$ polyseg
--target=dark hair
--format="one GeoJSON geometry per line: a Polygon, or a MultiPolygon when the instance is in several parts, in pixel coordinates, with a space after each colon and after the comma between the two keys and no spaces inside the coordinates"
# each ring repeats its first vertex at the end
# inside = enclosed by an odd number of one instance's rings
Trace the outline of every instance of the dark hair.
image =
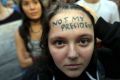
{"type": "MultiPolygon", "coordinates": [[[[78,5],[74,4],[70,3],[72,4],[68,4],[64,3],[64,4],[59,3],[55,5],[49,10],[51,11],[48,11],[48,15],[47,13],[45,20],[46,18],[46,20],[43,26],[43,31],[41,41],[42,44],[41,45],[43,52],[44,55],[45,53],[48,57],[48,64],[50,64],[49,67],[51,69],[50,72],[51,70],[54,75],[54,71],[60,72],[59,71],[59,69],[57,69],[56,65],[55,65],[53,60],[50,54],[50,52],[48,46],[48,35],[50,28],[50,27],[49,23],[52,17],[63,10],[72,9],[80,10],[87,14],[87,15],[90,19],[94,27],[95,22],[93,16],[88,12],[90,11],[88,11],[84,8],[78,5]]],[[[96,76],[96,60],[97,62],[96,57],[94,53],[93,54],[92,58],[87,68],[85,69],[89,72],[92,72],[89,74],[93,74],[95,78],[96,76]]],[[[95,39],[95,43],[96,45],[96,41],[95,39]]]]}
{"type": "MultiPolygon", "coordinates": [[[[20,0],[19,3],[20,10],[22,14],[23,21],[21,26],[19,27],[19,31],[20,35],[22,38],[24,42],[26,48],[29,53],[30,51],[28,47],[27,44],[29,41],[30,36],[29,29],[31,26],[30,21],[32,20],[28,18],[24,12],[22,8],[22,1],[24,0],[20,0]]],[[[39,0],[40,4],[42,8],[41,7],[42,11],[42,16],[41,14],[40,20],[41,24],[42,24],[44,12],[44,8],[42,3],[41,0],[39,0]]]]}

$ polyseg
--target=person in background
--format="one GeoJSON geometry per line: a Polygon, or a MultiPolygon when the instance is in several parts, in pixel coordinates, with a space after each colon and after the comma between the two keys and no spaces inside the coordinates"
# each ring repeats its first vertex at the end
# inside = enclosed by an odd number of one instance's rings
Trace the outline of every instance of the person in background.
{"type": "Polygon", "coordinates": [[[27,68],[31,66],[35,61],[36,63],[36,61],[41,54],[42,56],[41,49],[39,46],[41,38],[42,32],[43,13],[44,14],[43,12],[44,8],[42,3],[41,0],[20,0],[19,5],[23,18],[23,20],[22,24],[16,32],[15,38],[16,40],[17,55],[20,63],[20,66],[23,68],[27,68]]]}
{"type": "Polygon", "coordinates": [[[120,21],[118,8],[116,4],[114,2],[107,0],[106,1],[102,0],[80,0],[75,3],[79,5],[81,3],[89,7],[94,10],[97,14],[98,15],[100,16],[105,20],[110,23],[114,23],[116,21],[120,21]],[[113,10],[115,11],[112,11],[113,10]]]}
{"type": "Polygon", "coordinates": [[[20,26],[22,21],[21,18],[21,14],[20,14],[12,9],[13,8],[9,8],[4,6],[2,1],[4,0],[0,0],[0,80],[21,80],[22,75],[24,72],[20,67],[18,63],[18,61],[16,55],[16,48],[14,42],[15,44],[14,39],[14,34],[15,30],[19,27],[17,26],[20,26]]]}

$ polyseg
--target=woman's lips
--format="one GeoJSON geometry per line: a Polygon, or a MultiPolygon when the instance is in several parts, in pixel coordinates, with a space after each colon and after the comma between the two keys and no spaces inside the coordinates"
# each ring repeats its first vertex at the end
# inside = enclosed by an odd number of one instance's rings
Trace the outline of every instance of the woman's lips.
{"type": "Polygon", "coordinates": [[[67,69],[74,70],[78,69],[83,65],[81,64],[66,64],[68,65],[64,65],[67,69]]]}
{"type": "Polygon", "coordinates": [[[32,12],[31,15],[35,16],[36,14],[37,16],[37,12],[32,12]]]}

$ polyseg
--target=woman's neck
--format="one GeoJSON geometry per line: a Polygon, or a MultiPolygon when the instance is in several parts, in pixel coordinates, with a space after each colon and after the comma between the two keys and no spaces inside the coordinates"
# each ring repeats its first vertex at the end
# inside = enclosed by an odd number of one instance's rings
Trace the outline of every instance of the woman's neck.
{"type": "Polygon", "coordinates": [[[35,20],[37,21],[31,21],[31,26],[36,26],[36,27],[41,25],[40,20],[35,20]]]}
{"type": "Polygon", "coordinates": [[[85,0],[86,2],[91,3],[96,3],[100,1],[101,0],[85,0]]]}
{"type": "Polygon", "coordinates": [[[42,26],[40,22],[41,21],[36,21],[38,22],[31,22],[31,26],[30,31],[33,33],[38,33],[42,31],[42,26]]]}

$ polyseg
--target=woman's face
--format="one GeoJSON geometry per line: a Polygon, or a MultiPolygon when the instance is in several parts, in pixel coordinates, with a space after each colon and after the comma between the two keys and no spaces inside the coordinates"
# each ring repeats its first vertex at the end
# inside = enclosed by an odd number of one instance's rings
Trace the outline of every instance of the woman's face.
{"type": "Polygon", "coordinates": [[[61,12],[60,12],[53,17],[52,18],[50,21],[50,31],[48,35],[48,44],[50,52],[51,55],[57,67],[65,74],[69,77],[77,77],[81,75],[81,74],[85,69],[88,65],[91,59],[93,53],[94,47],[94,35],[93,26],[88,16],[83,12],[79,10],[65,10],[61,12]]]}
{"type": "Polygon", "coordinates": [[[27,16],[29,18],[33,20],[39,19],[41,17],[42,13],[42,9],[40,8],[42,8],[40,3],[39,0],[22,0],[22,8],[24,12],[27,16]]]}

